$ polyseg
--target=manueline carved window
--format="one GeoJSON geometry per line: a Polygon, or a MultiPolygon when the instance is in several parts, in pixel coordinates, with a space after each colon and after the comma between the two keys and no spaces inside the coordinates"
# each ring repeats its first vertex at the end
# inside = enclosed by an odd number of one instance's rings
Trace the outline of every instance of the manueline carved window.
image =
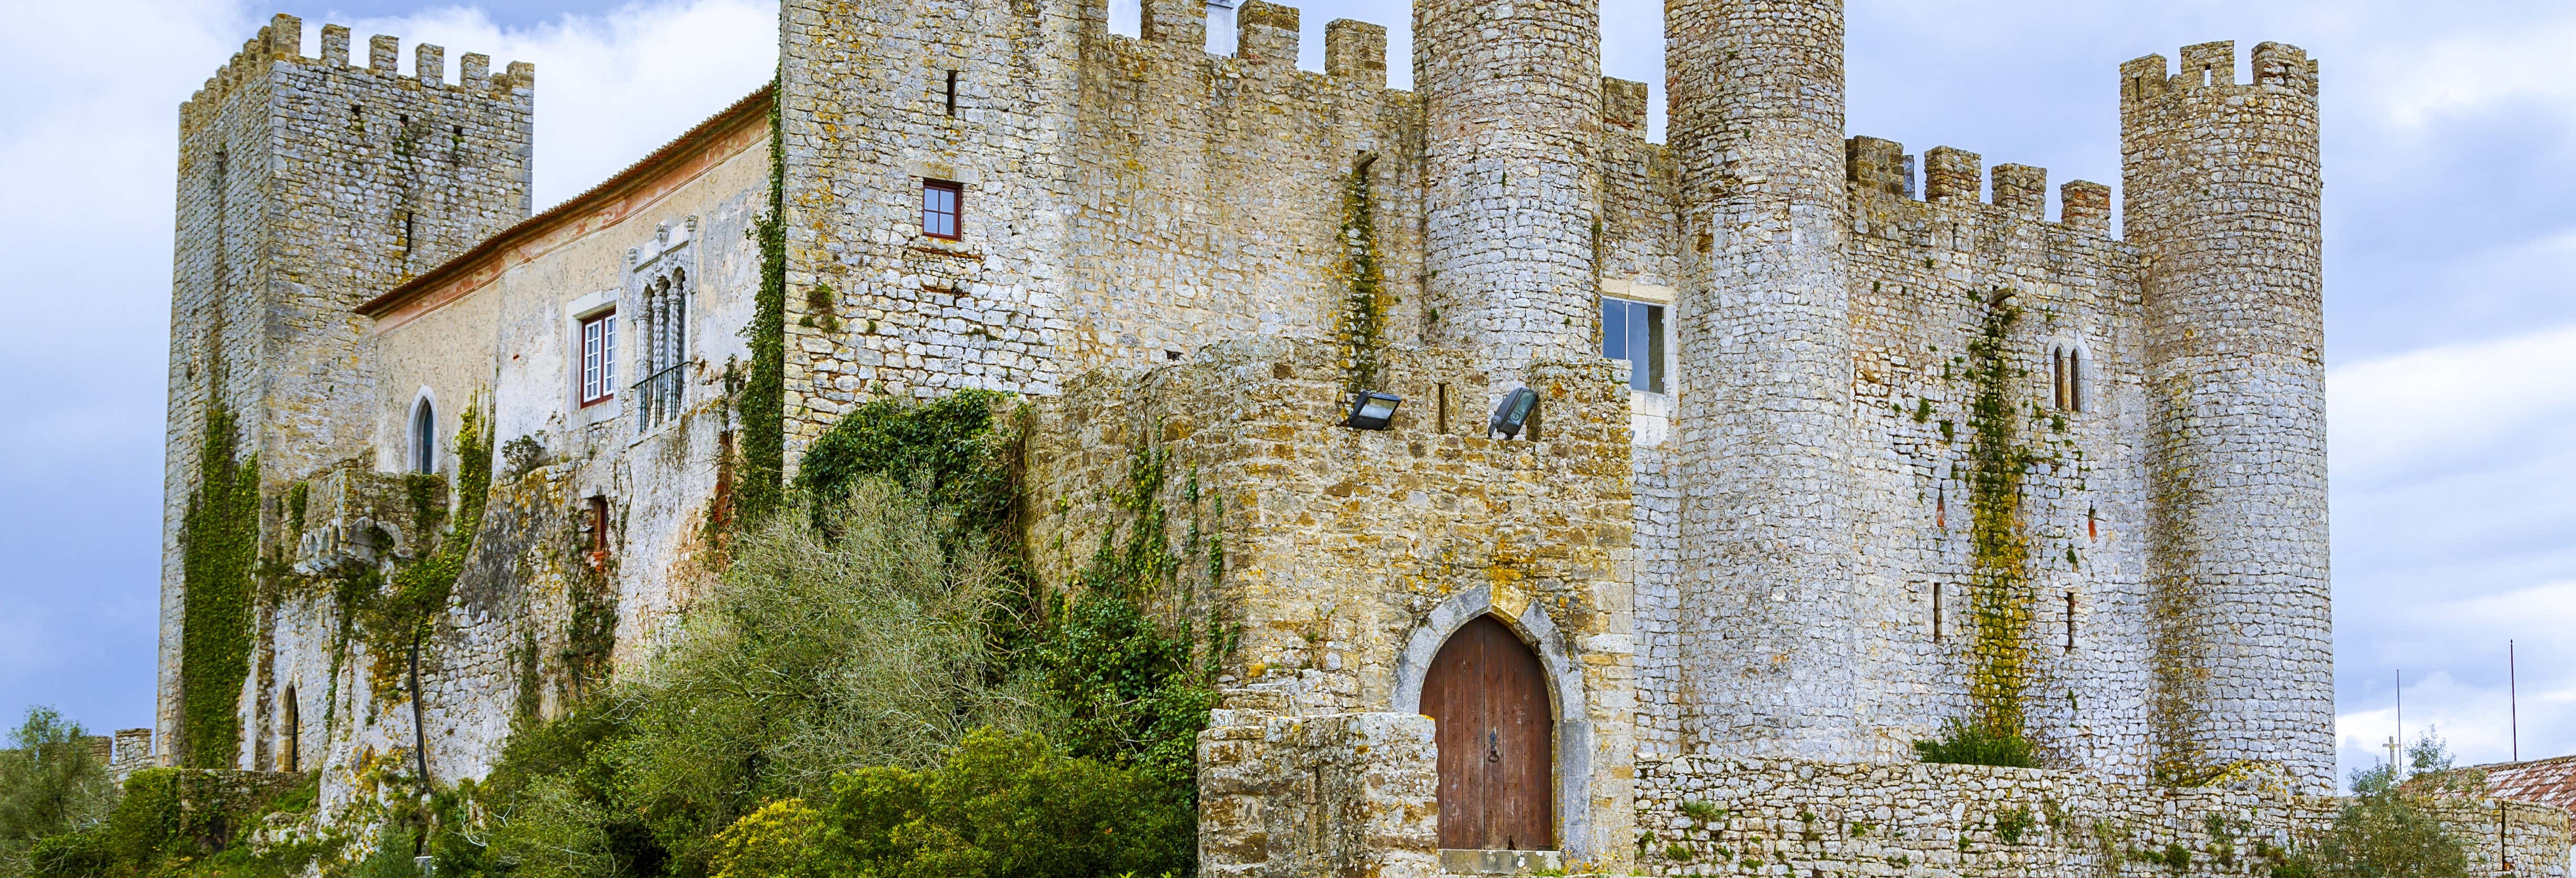
{"type": "Polygon", "coordinates": [[[687,319],[688,277],[685,270],[675,268],[647,282],[642,292],[638,327],[642,347],[639,358],[641,377],[634,386],[639,431],[647,430],[679,415],[683,401],[687,319]]]}
{"type": "Polygon", "coordinates": [[[639,435],[676,419],[685,411],[690,351],[689,325],[695,249],[692,245],[698,229],[698,219],[692,215],[676,226],[668,222],[658,226],[650,248],[629,251],[630,271],[625,303],[616,310],[621,319],[619,347],[633,352],[627,400],[639,435]]]}

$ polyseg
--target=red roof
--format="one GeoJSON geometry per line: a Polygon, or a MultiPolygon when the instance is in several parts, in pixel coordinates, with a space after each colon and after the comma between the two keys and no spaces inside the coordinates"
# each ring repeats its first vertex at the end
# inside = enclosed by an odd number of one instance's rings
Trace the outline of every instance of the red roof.
{"type": "Polygon", "coordinates": [[[2576,810],[2576,755],[2540,760],[2477,766],[2486,773],[2487,797],[2543,804],[2576,810]]]}

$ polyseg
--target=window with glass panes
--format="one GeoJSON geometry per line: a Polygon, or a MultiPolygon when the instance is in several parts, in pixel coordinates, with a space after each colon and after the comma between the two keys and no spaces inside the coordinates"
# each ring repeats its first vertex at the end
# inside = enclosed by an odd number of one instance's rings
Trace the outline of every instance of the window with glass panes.
{"type": "Polygon", "coordinates": [[[1602,355],[1608,358],[1631,361],[1632,367],[1631,386],[1634,390],[1657,393],[1666,393],[1665,366],[1665,305],[1605,297],[1602,301],[1601,321],[1602,355]]]}
{"type": "Polygon", "coordinates": [[[923,186],[922,201],[922,227],[924,234],[951,240],[961,238],[962,188],[959,183],[926,179],[923,186]]]}
{"type": "Polygon", "coordinates": [[[580,405],[587,406],[607,401],[614,397],[616,342],[616,314],[612,311],[584,319],[581,323],[580,405]]]}

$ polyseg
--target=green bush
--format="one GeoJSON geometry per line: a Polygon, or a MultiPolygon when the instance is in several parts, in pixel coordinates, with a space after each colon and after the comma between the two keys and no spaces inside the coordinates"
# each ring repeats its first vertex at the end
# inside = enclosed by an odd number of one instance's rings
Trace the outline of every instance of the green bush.
{"type": "Polygon", "coordinates": [[[985,619],[1002,580],[996,560],[973,545],[952,553],[939,542],[951,523],[911,493],[872,477],[850,484],[820,530],[793,516],[777,517],[734,542],[731,563],[712,599],[638,678],[556,722],[530,726],[513,736],[482,795],[494,829],[479,854],[461,854],[451,871],[476,869],[475,858],[529,875],[696,873],[704,867],[712,837],[766,800],[827,795],[836,774],[868,766],[936,766],[973,727],[1030,728],[1051,718],[1029,686],[1008,680],[985,635],[985,619]]]}
{"type": "Polygon", "coordinates": [[[721,837],[717,874],[726,878],[781,878],[834,875],[880,878],[1094,878],[1117,875],[1185,874],[1195,860],[1195,814],[1184,795],[1143,772],[1067,755],[1038,734],[1012,735],[985,729],[970,735],[943,765],[925,771],[883,766],[861,769],[836,779],[827,805],[818,810],[784,802],[751,814],[721,837]]]}
{"type": "MultiPolygon", "coordinates": [[[[486,784],[459,786],[430,843],[443,873],[527,876],[984,874],[1002,877],[1189,872],[1195,863],[1195,736],[1206,724],[1217,655],[1213,627],[1155,618],[1144,607],[1185,608],[1173,583],[1183,567],[1160,503],[1161,455],[1141,451],[1121,504],[1128,525],[1107,536],[1070,600],[1036,591],[1016,539],[1015,433],[996,424],[998,395],[971,393],[929,403],[872,402],[844,420],[807,454],[797,484],[806,514],[769,517],[732,536],[721,583],[641,672],[556,719],[516,729],[486,784]]],[[[1187,552],[1215,576],[1222,555],[1192,517],[1187,552]]]]}
{"type": "Polygon", "coordinates": [[[1980,724],[1973,724],[1954,719],[1946,725],[1942,738],[1914,742],[1913,746],[1923,763],[1975,765],[2022,768],[2037,768],[2038,760],[2033,745],[2020,735],[1993,731],[1980,724]]]}
{"type": "Polygon", "coordinates": [[[308,778],[302,787],[281,787],[272,782],[276,776],[249,772],[154,768],[137,771],[125,781],[123,793],[105,819],[78,831],[51,836],[38,843],[30,853],[29,874],[49,878],[215,874],[243,878],[299,874],[319,850],[309,846],[257,852],[239,843],[283,804],[310,804],[308,778]]]}
{"type": "Polygon", "coordinates": [[[29,849],[46,838],[93,827],[104,821],[114,806],[116,792],[104,765],[97,759],[87,732],[48,707],[30,707],[21,726],[12,733],[10,749],[0,750],[0,877],[26,874],[29,849]]]}
{"type": "Polygon", "coordinates": [[[2289,856],[2272,871],[2276,878],[2465,878],[2469,873],[2467,853],[2462,841],[2443,827],[2431,809],[2440,798],[2479,792],[2484,780],[2454,769],[2452,756],[2436,731],[2427,730],[2409,749],[2409,762],[2418,777],[2404,782],[2394,766],[2384,765],[2356,771],[2352,778],[2355,797],[2344,806],[2325,835],[2306,849],[2289,856]]]}

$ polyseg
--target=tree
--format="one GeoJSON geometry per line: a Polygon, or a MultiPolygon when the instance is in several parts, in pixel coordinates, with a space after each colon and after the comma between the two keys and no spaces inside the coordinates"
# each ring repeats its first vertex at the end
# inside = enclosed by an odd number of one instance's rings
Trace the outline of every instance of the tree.
{"type": "Polygon", "coordinates": [[[38,840],[95,826],[104,821],[115,805],[116,792],[105,765],[97,758],[89,735],[79,724],[68,722],[55,710],[42,706],[30,708],[22,725],[12,734],[12,749],[0,750],[0,877],[26,874],[28,852],[38,840]]]}

